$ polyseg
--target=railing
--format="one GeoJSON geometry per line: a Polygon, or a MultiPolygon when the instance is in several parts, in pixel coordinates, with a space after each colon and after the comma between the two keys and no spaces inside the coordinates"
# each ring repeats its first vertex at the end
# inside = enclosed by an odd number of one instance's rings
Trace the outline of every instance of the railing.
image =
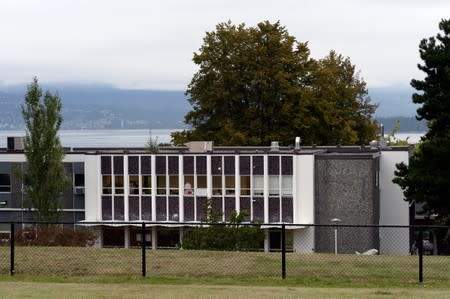
{"type": "Polygon", "coordinates": [[[55,275],[73,276],[114,274],[174,277],[226,277],[290,279],[305,281],[327,280],[340,281],[421,281],[450,281],[450,256],[445,255],[449,250],[446,237],[450,227],[436,226],[309,225],[301,224],[250,224],[139,222],[131,223],[54,223],[10,222],[10,235],[4,233],[0,245],[0,274],[55,275]],[[99,245],[100,226],[115,225],[119,238],[122,229],[124,234],[123,248],[106,248],[99,245]],[[169,249],[160,249],[155,242],[160,238],[161,247],[170,247],[163,243],[171,240],[178,244],[169,249]],[[177,240],[167,233],[167,226],[171,226],[177,240]]]}

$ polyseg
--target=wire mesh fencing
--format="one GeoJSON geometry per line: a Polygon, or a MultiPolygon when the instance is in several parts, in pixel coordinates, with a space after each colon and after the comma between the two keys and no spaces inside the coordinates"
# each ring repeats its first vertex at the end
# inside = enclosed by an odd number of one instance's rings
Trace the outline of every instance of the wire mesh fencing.
{"type": "Polygon", "coordinates": [[[164,223],[151,222],[130,224],[96,223],[85,224],[11,223],[11,234],[0,243],[0,274],[85,276],[108,275],[141,275],[149,277],[219,278],[256,279],[261,278],[278,279],[285,278],[308,282],[320,280],[338,281],[415,282],[419,280],[436,281],[450,281],[450,259],[446,237],[449,231],[447,227],[382,226],[276,224],[164,223]]]}

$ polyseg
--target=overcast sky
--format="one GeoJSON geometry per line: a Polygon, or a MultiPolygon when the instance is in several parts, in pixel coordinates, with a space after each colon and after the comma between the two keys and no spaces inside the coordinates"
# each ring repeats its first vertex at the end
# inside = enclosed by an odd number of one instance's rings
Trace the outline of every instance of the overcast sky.
{"type": "Polygon", "coordinates": [[[41,83],[58,82],[93,83],[105,83],[124,88],[184,90],[197,69],[192,60],[193,52],[198,51],[206,31],[213,31],[216,24],[229,20],[237,24],[243,22],[252,27],[262,20],[279,21],[300,41],[308,41],[313,58],[323,57],[332,49],[350,58],[360,71],[369,87],[399,85],[406,86],[412,78],[422,78],[416,66],[419,61],[418,44],[422,38],[437,35],[439,20],[450,17],[450,1],[426,0],[339,0],[277,0],[234,1],[230,0],[172,0],[156,1],[122,0],[0,0],[0,84],[29,83],[33,76],[38,76],[41,83]]]}

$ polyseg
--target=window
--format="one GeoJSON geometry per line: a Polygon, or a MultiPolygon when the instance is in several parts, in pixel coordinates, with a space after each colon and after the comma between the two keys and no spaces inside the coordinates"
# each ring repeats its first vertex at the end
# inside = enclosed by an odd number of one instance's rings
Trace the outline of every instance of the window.
{"type": "Polygon", "coordinates": [[[85,185],[85,177],[83,173],[75,173],[74,176],[74,186],[77,187],[84,187],[85,185]]]}
{"type": "Polygon", "coordinates": [[[212,184],[213,184],[212,188],[213,195],[222,195],[222,176],[213,176],[212,179],[212,184]]]}
{"type": "Polygon", "coordinates": [[[115,185],[114,183],[115,189],[115,194],[123,194],[124,192],[124,177],[121,175],[116,175],[115,178],[115,185]]]}
{"type": "Polygon", "coordinates": [[[157,176],[157,194],[160,195],[165,195],[166,193],[166,176],[164,175],[159,175],[161,176],[157,176]]]}
{"type": "Polygon", "coordinates": [[[275,196],[280,195],[279,177],[278,175],[271,175],[273,176],[269,176],[269,195],[271,195],[275,196]]]}
{"type": "Polygon", "coordinates": [[[112,179],[111,175],[105,175],[103,176],[102,185],[103,189],[102,189],[103,194],[112,194],[112,179]]]}
{"type": "Polygon", "coordinates": [[[170,195],[178,195],[179,193],[179,176],[177,176],[171,175],[173,176],[169,176],[169,191],[170,195]]]}
{"type": "Polygon", "coordinates": [[[129,178],[129,194],[131,194],[135,195],[139,194],[139,176],[135,175],[130,175],[129,178]]]}
{"type": "Polygon", "coordinates": [[[253,195],[263,195],[264,193],[264,177],[262,176],[253,176],[253,195]]]}
{"type": "Polygon", "coordinates": [[[151,194],[151,176],[149,175],[143,175],[142,178],[142,193],[145,194],[151,194]]]}
{"type": "Polygon", "coordinates": [[[288,195],[292,196],[293,194],[293,189],[292,176],[288,175],[283,175],[282,178],[282,195],[288,195]]]}
{"type": "Polygon", "coordinates": [[[207,192],[207,180],[206,176],[202,175],[198,175],[200,176],[197,176],[197,187],[195,191],[195,195],[198,196],[206,196],[207,192]]]}
{"type": "Polygon", "coordinates": [[[241,176],[240,179],[240,187],[241,193],[240,191],[241,196],[250,196],[250,176],[241,176]]]}
{"type": "Polygon", "coordinates": [[[189,175],[185,175],[187,176],[184,176],[184,195],[189,196],[193,195],[193,187],[194,177],[189,175]]]}
{"type": "Polygon", "coordinates": [[[10,174],[7,174],[3,173],[1,174],[0,175],[0,192],[3,193],[10,193],[11,191],[11,187],[10,174]]]}
{"type": "Polygon", "coordinates": [[[235,176],[225,176],[225,194],[228,195],[234,195],[235,193],[235,176]]]}

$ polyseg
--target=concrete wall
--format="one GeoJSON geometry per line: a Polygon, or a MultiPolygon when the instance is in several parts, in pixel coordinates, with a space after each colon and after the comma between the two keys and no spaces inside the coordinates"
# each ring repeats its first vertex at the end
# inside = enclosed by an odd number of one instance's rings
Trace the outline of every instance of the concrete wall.
{"type": "MultiPolygon", "coordinates": [[[[316,192],[315,199],[315,224],[332,224],[331,219],[337,218],[342,220],[339,224],[364,225],[377,225],[379,216],[379,196],[376,184],[376,178],[378,167],[378,157],[374,155],[368,155],[364,157],[333,155],[320,155],[316,157],[315,188],[316,192]]],[[[378,230],[371,228],[337,228],[339,253],[352,253],[356,251],[363,251],[373,248],[378,248],[378,230]]],[[[315,229],[316,243],[315,249],[319,252],[334,252],[334,229],[330,227],[319,227],[315,229]]]]}
{"type": "MultiPolygon", "coordinates": [[[[395,164],[402,162],[408,165],[409,153],[407,149],[403,148],[403,150],[385,150],[381,151],[380,164],[380,225],[409,225],[409,204],[404,200],[403,192],[400,187],[392,182],[393,177],[394,179],[395,164]]],[[[397,228],[382,228],[380,231],[380,253],[385,254],[408,254],[410,246],[409,233],[409,229],[405,228],[401,229],[397,228]]]]}

